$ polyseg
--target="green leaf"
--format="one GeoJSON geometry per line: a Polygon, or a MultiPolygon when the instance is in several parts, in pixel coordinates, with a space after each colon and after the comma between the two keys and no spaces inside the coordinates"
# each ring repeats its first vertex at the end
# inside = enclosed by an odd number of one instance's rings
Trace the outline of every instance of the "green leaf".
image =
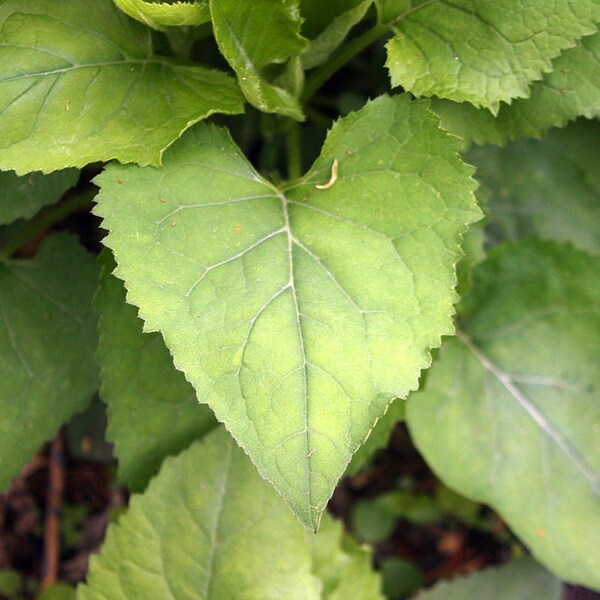
{"type": "Polygon", "coordinates": [[[496,240],[517,239],[533,234],[543,239],[558,241],[570,241],[576,248],[600,255],[600,155],[589,150],[600,145],[600,122],[582,120],[563,129],[553,130],[540,140],[524,140],[510,143],[504,148],[493,146],[476,147],[466,154],[467,160],[478,167],[477,176],[488,199],[489,209],[489,236],[496,240]]]}
{"type": "Polygon", "coordinates": [[[238,76],[238,82],[247,100],[262,112],[277,113],[303,121],[302,109],[297,99],[288,91],[269,82],[267,75],[267,68],[277,66],[300,54],[306,45],[306,41],[300,34],[301,21],[298,9],[298,0],[255,0],[250,3],[242,3],[238,0],[209,0],[215,38],[221,52],[238,76]]]}
{"type": "MultiPolygon", "coordinates": [[[[132,497],[129,509],[116,525],[111,525],[100,555],[92,559],[87,585],[79,586],[78,600],[112,599],[183,600],[237,599],[256,600],[296,600],[339,599],[335,592],[352,556],[339,549],[340,526],[329,519],[324,520],[323,537],[307,533],[297,522],[271,487],[260,478],[243,452],[223,429],[219,428],[176,458],[168,458],[144,495],[132,497]],[[319,580],[326,577],[327,587],[319,580]],[[315,556],[324,558],[315,564],[315,556]]],[[[369,570],[357,583],[355,599],[369,600],[379,597],[370,591],[378,578],[369,570]]],[[[368,566],[368,555],[364,554],[357,567],[368,566]]]]}
{"type": "Polygon", "coordinates": [[[90,162],[117,159],[123,162],[158,165],[163,151],[190,125],[215,112],[237,113],[242,111],[242,100],[234,81],[223,73],[202,68],[181,65],[166,57],[152,55],[150,30],[131,20],[114,6],[112,0],[98,0],[84,5],[78,0],[6,0],[0,4],[0,169],[13,169],[20,174],[35,170],[47,172],[70,166],[81,167],[90,162]]]}
{"type": "Polygon", "coordinates": [[[147,331],[161,331],[178,367],[229,430],[308,527],[317,528],[320,515],[350,459],[394,397],[401,397],[417,387],[419,372],[430,364],[429,348],[439,345],[441,334],[452,332],[454,269],[465,224],[480,218],[473,196],[472,168],[463,164],[456,153],[460,141],[442,131],[427,104],[400,96],[382,97],[334,125],[315,164],[304,178],[281,191],[256,173],[224,130],[206,125],[196,127],[166,154],[162,171],[112,165],[97,179],[102,188],[96,209],[110,233],[104,242],[113,249],[118,265],[116,275],[125,280],[129,301],[138,306],[147,331]],[[338,166],[337,180],[325,190],[335,161],[338,166]]]}
{"type": "Polygon", "coordinates": [[[541,79],[543,74],[551,70],[551,61],[563,51],[574,46],[579,39],[596,31],[596,23],[600,18],[600,3],[596,0],[579,0],[575,5],[569,0],[550,2],[546,0],[501,0],[474,3],[470,0],[419,0],[401,15],[394,29],[397,34],[387,45],[388,53],[387,63],[393,86],[401,86],[418,97],[431,95],[485,107],[496,113],[502,101],[510,103],[511,99],[528,97],[531,82],[541,79]]]}
{"type": "Polygon", "coordinates": [[[4,488],[28,461],[41,444],[52,437],[60,426],[74,414],[85,409],[97,387],[97,376],[93,356],[96,345],[96,319],[90,306],[97,275],[93,258],[81,248],[73,237],[62,234],[52,236],[42,245],[35,258],[28,260],[15,260],[0,265],[0,359],[3,369],[0,391],[0,488],[4,488]]]}
{"type": "Polygon", "coordinates": [[[119,479],[135,491],[142,491],[151,477],[155,475],[166,456],[176,454],[216,426],[214,416],[208,407],[198,405],[194,390],[181,373],[174,368],[171,357],[158,333],[144,334],[135,308],[125,303],[125,293],[122,283],[110,274],[115,265],[110,253],[106,252],[101,257],[102,270],[99,288],[95,300],[95,306],[100,316],[99,323],[100,340],[97,357],[101,370],[101,397],[108,406],[108,438],[115,443],[115,452],[119,460],[119,479]]]}
{"type": "Polygon", "coordinates": [[[472,574],[454,579],[450,582],[442,582],[431,589],[417,595],[414,600],[561,600],[563,594],[561,582],[554,577],[531,559],[527,558],[514,561],[504,566],[488,568],[472,574]]]}
{"type": "Polygon", "coordinates": [[[398,423],[404,420],[405,414],[405,402],[399,399],[391,402],[384,416],[379,419],[363,445],[356,451],[345,473],[348,476],[353,476],[363,469],[377,451],[386,447],[389,441],[390,436],[393,430],[398,423]]]}
{"type": "Polygon", "coordinates": [[[78,178],[78,172],[73,169],[45,175],[38,173],[32,173],[23,177],[19,177],[13,172],[0,172],[0,225],[8,224],[20,218],[30,219],[44,206],[57,202],[66,191],[75,184],[78,178]]]}
{"type": "Polygon", "coordinates": [[[300,0],[300,11],[305,20],[302,26],[302,33],[310,40],[302,55],[302,63],[305,69],[309,69],[323,63],[342,42],[354,26],[361,21],[374,0],[331,0],[325,4],[322,0],[300,0]]]}
{"type": "MultiPolygon", "coordinates": [[[[395,20],[402,16],[407,12],[411,10],[411,6],[415,0],[375,0],[378,16],[379,23],[387,23],[395,20]]],[[[415,2],[416,8],[424,2],[415,2]]]]}
{"type": "Polygon", "coordinates": [[[465,103],[459,104],[445,100],[435,100],[432,104],[433,109],[441,118],[443,127],[467,140],[481,144],[489,142],[499,144],[521,137],[538,137],[551,127],[562,126],[579,116],[591,118],[600,116],[600,32],[581,39],[574,48],[565,51],[553,61],[551,72],[544,75],[543,79],[532,84],[529,98],[516,100],[509,105],[502,104],[496,117],[484,109],[478,109],[465,103]]]}
{"type": "Polygon", "coordinates": [[[368,547],[360,546],[349,536],[344,534],[341,524],[325,512],[318,535],[305,534],[312,550],[312,566],[313,572],[321,581],[323,585],[320,597],[325,600],[382,600],[380,591],[381,585],[380,576],[371,567],[372,557],[368,547]]]}
{"type": "Polygon", "coordinates": [[[591,587],[600,587],[597,553],[589,550],[600,547],[600,456],[598,452],[600,433],[598,342],[600,338],[600,259],[556,243],[529,241],[500,246],[476,269],[473,292],[464,301],[462,330],[456,339],[445,340],[439,359],[429,371],[425,388],[409,399],[406,418],[415,444],[441,479],[462,494],[493,506],[531,550],[537,559],[562,578],[591,587]]]}
{"type": "Polygon", "coordinates": [[[210,21],[210,13],[208,4],[204,1],[178,2],[169,3],[165,2],[152,2],[144,0],[114,0],[115,4],[126,14],[140,22],[156,30],[162,30],[166,27],[181,26],[193,26],[202,24],[210,21]]]}

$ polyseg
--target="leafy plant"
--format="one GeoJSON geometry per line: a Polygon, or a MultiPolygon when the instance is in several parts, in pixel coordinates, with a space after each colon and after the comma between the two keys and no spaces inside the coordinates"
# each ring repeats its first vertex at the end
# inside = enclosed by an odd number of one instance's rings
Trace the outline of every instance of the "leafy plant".
{"type": "MultiPolygon", "coordinates": [[[[327,516],[316,535],[329,499],[344,472],[358,472],[402,418],[427,461],[449,488],[497,510],[538,560],[562,579],[600,589],[597,550],[600,546],[600,414],[597,354],[600,336],[598,202],[598,123],[592,120],[600,111],[599,1],[501,1],[315,0],[199,0],[195,2],[3,0],[0,4],[0,255],[0,356],[5,367],[0,396],[0,483],[5,487],[43,442],[74,414],[85,409],[97,389],[108,406],[108,437],[115,445],[120,481],[139,493],[110,533],[78,598],[379,598],[379,584],[367,555],[327,516]],[[71,214],[86,210],[92,195],[106,235],[98,261],[69,233],[51,233],[29,259],[24,249],[71,214]]],[[[541,578],[555,594],[556,581],[529,559],[480,578],[494,590],[515,569],[513,599],[541,578]]],[[[384,518],[428,508],[429,519],[440,511],[432,501],[397,493],[384,518]]],[[[455,584],[464,599],[470,584],[455,584]]]]}

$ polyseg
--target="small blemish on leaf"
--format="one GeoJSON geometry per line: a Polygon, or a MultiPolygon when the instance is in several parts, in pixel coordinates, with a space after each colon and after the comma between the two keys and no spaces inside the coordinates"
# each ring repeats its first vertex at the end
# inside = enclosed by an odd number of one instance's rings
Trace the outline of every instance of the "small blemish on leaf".
{"type": "Polygon", "coordinates": [[[123,184],[123,180],[119,179],[117,180],[117,184],[121,185],[123,184]]]}
{"type": "Polygon", "coordinates": [[[161,203],[165,203],[166,201],[166,199],[162,197],[159,198],[159,199],[161,203]]]}
{"type": "Polygon", "coordinates": [[[238,225],[235,225],[234,230],[236,234],[240,234],[242,230],[242,228],[240,224],[236,224],[238,225]]]}
{"type": "Polygon", "coordinates": [[[325,184],[322,185],[318,183],[315,187],[323,190],[328,189],[334,185],[337,180],[338,176],[338,161],[339,160],[335,159],[332,164],[331,175],[329,181],[325,184]]]}
{"type": "Polygon", "coordinates": [[[69,100],[65,103],[65,107],[66,111],[70,111],[71,105],[71,100],[69,100]]]}
{"type": "Polygon", "coordinates": [[[314,453],[316,449],[311,449],[307,454],[307,458],[310,458],[314,453]]]}
{"type": "Polygon", "coordinates": [[[172,228],[173,227],[176,225],[176,221],[173,221],[171,224],[172,228]]]}
{"type": "Polygon", "coordinates": [[[538,537],[542,537],[543,538],[547,537],[547,533],[544,529],[540,528],[536,528],[538,529],[535,529],[535,533],[538,537]]]}

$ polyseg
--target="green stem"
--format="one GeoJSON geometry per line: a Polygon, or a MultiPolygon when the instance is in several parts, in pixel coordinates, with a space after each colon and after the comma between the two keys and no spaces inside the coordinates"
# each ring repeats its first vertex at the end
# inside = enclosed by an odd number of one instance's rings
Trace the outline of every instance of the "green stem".
{"type": "Polygon", "coordinates": [[[353,58],[363,50],[384,35],[391,33],[391,28],[389,24],[378,24],[358,37],[339,51],[333,54],[329,60],[311,74],[307,79],[301,99],[302,103],[309,101],[316,92],[328,79],[353,58]]]}
{"type": "Polygon", "coordinates": [[[302,164],[301,147],[300,128],[298,122],[290,119],[286,139],[287,150],[288,178],[292,180],[299,178],[302,174],[302,164]]]}
{"type": "Polygon", "coordinates": [[[65,200],[48,211],[39,214],[33,219],[28,224],[23,230],[0,251],[0,262],[5,262],[20,249],[39,235],[53,226],[70,216],[87,208],[98,191],[94,189],[68,196],[65,200]]]}

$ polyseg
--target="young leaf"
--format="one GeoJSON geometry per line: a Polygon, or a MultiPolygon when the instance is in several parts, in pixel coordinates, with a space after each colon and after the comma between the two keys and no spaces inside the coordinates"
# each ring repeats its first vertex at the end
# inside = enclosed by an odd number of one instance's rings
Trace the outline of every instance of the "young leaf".
{"type": "Polygon", "coordinates": [[[320,0],[300,0],[300,7],[301,15],[305,19],[302,25],[302,33],[310,40],[302,55],[302,64],[307,70],[324,62],[329,56],[341,43],[355,25],[360,22],[373,2],[373,0],[340,0],[324,3],[320,0]]]}
{"type": "Polygon", "coordinates": [[[589,152],[600,143],[600,123],[593,121],[582,120],[563,129],[553,130],[540,140],[527,140],[512,142],[503,148],[492,146],[473,148],[466,155],[469,162],[478,167],[477,176],[488,199],[489,217],[488,236],[496,240],[517,239],[533,234],[543,239],[558,241],[570,241],[577,248],[600,255],[600,181],[600,157],[597,152],[589,152]]]}
{"type": "Polygon", "coordinates": [[[596,0],[579,0],[575,5],[569,0],[531,0],[525,3],[520,0],[498,0],[494,2],[474,2],[470,0],[421,0],[398,15],[394,29],[398,34],[387,44],[388,56],[387,64],[393,85],[400,86],[417,96],[436,96],[487,108],[496,114],[502,101],[510,103],[511,99],[528,97],[531,82],[542,78],[542,74],[551,70],[551,61],[563,51],[574,46],[579,39],[596,31],[596,23],[600,18],[600,3],[596,0]]]}
{"type": "Polygon", "coordinates": [[[434,587],[417,595],[414,600],[561,600],[563,593],[561,582],[532,560],[526,557],[503,566],[490,568],[438,584],[434,587]]]}
{"type": "Polygon", "coordinates": [[[281,191],[256,173],[224,130],[207,125],[197,127],[166,153],[163,170],[112,165],[97,179],[102,188],[96,211],[110,233],[105,243],[113,249],[118,265],[115,273],[127,283],[128,299],[139,307],[147,331],[161,331],[178,367],[255,462],[261,473],[273,483],[306,525],[316,529],[320,515],[348,462],[393,397],[402,397],[417,386],[420,369],[429,366],[429,348],[439,345],[441,334],[453,332],[451,317],[460,237],[468,223],[480,218],[473,196],[472,169],[462,163],[456,153],[461,142],[439,129],[437,120],[424,103],[400,96],[382,97],[334,125],[312,170],[301,180],[281,191]]]}
{"type": "Polygon", "coordinates": [[[197,1],[166,3],[168,2],[152,2],[144,0],[114,0],[115,4],[129,16],[157,30],[162,30],[166,27],[199,25],[210,21],[210,13],[208,3],[203,0],[197,1]]]}
{"type": "MultiPolygon", "coordinates": [[[[169,458],[143,495],[133,497],[127,512],[116,525],[111,525],[100,555],[93,558],[87,584],[78,588],[78,600],[99,600],[107,598],[158,600],[168,599],[205,600],[242,597],[249,600],[318,600],[322,599],[337,600],[336,590],[350,560],[357,560],[339,548],[340,527],[330,519],[324,520],[324,539],[307,533],[300,527],[274,490],[260,478],[243,452],[223,429],[219,428],[176,458],[169,458]],[[326,564],[314,560],[323,554],[327,548],[326,564]]],[[[368,567],[368,555],[362,552],[362,558],[354,564],[362,569],[363,577],[355,579],[355,600],[378,599],[375,591],[378,578],[364,567],[368,567]]]]}
{"type": "Polygon", "coordinates": [[[13,172],[0,172],[0,225],[8,224],[20,218],[29,218],[33,216],[44,206],[57,202],[64,193],[75,184],[78,178],[78,170],[71,169],[46,175],[39,173],[32,173],[23,177],[19,177],[13,172]]]}
{"type": "Polygon", "coordinates": [[[97,376],[93,356],[96,345],[96,319],[91,306],[91,300],[97,276],[93,258],[85,252],[73,237],[62,234],[49,237],[32,260],[16,260],[0,264],[0,360],[3,366],[3,374],[0,383],[0,488],[4,488],[28,461],[41,444],[52,437],[61,425],[74,414],[85,409],[97,387],[97,376]]]}
{"type": "Polygon", "coordinates": [[[600,116],[600,32],[593,35],[582,38],[574,48],[565,51],[553,61],[552,71],[531,85],[529,98],[516,100],[509,105],[502,104],[496,117],[484,109],[478,109],[466,103],[459,104],[445,100],[433,100],[432,107],[441,119],[444,128],[468,140],[479,144],[488,143],[502,144],[509,140],[521,137],[538,137],[551,127],[562,126],[579,116],[591,118],[600,116]]]}
{"type": "Polygon", "coordinates": [[[130,19],[115,7],[112,0],[98,0],[84,5],[78,0],[7,0],[0,4],[0,169],[13,169],[20,174],[35,170],[47,172],[70,166],[80,167],[90,162],[117,159],[123,162],[158,165],[163,151],[191,124],[215,112],[236,113],[242,111],[242,99],[234,81],[223,73],[197,67],[183,66],[166,57],[152,55],[151,31],[130,19]]]}
{"type": "Polygon", "coordinates": [[[144,334],[135,308],[125,303],[125,291],[121,282],[110,274],[115,266],[110,253],[104,252],[101,258],[102,270],[99,288],[95,298],[95,306],[100,316],[99,323],[100,338],[97,357],[101,370],[101,396],[108,406],[108,438],[115,443],[115,451],[119,461],[119,478],[135,491],[143,490],[151,477],[155,475],[166,456],[176,454],[216,426],[216,420],[208,407],[199,405],[192,387],[176,369],[160,335],[156,333],[144,334]]]}
{"type": "Polygon", "coordinates": [[[237,74],[239,84],[247,100],[261,111],[285,115],[298,120],[303,120],[302,109],[297,99],[288,91],[269,82],[266,75],[265,68],[271,65],[281,64],[300,54],[306,44],[306,40],[300,35],[300,20],[298,8],[298,0],[254,0],[250,3],[237,0],[210,0],[210,5],[214,34],[222,54],[237,74]]]}
{"type": "Polygon", "coordinates": [[[446,339],[436,363],[429,372],[424,390],[412,396],[407,406],[407,422],[416,445],[442,480],[460,493],[494,507],[545,566],[564,579],[593,587],[600,587],[597,553],[589,550],[600,547],[600,457],[598,453],[600,410],[597,400],[600,383],[597,360],[600,331],[600,296],[597,283],[600,279],[600,259],[577,251],[570,246],[532,240],[498,247],[475,271],[474,289],[464,302],[462,331],[456,339],[446,339]]]}

